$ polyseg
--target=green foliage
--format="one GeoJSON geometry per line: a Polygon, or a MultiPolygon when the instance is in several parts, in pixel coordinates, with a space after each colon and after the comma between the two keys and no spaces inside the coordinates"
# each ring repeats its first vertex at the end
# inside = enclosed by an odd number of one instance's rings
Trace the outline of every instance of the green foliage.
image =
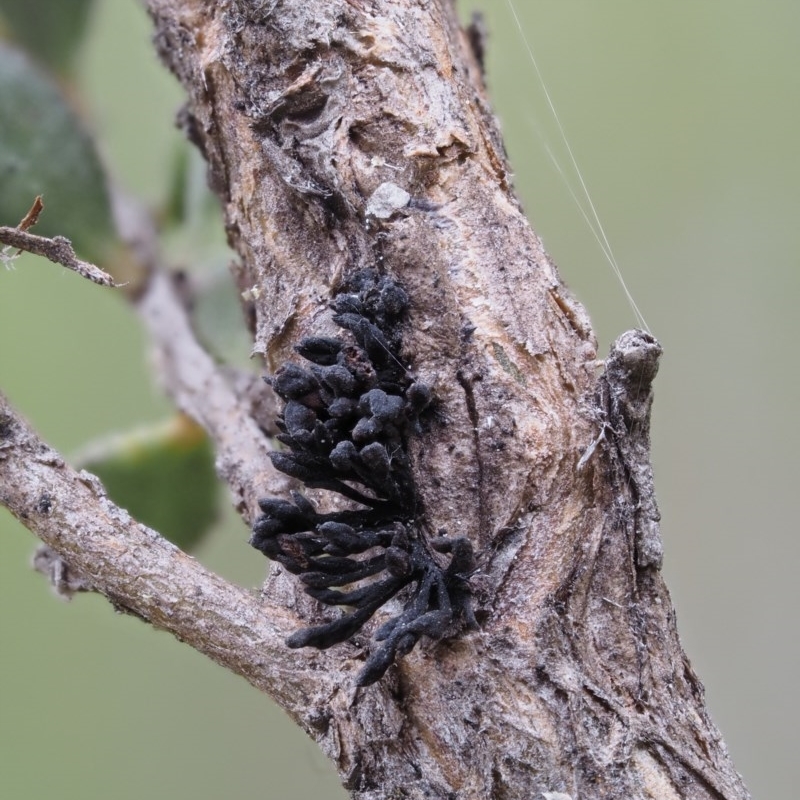
{"type": "Polygon", "coordinates": [[[109,258],[116,240],[105,176],[92,140],[54,82],[21,51],[0,42],[0,186],[0,224],[16,225],[27,211],[36,195],[43,195],[45,209],[35,230],[37,234],[48,236],[63,235],[71,239],[81,257],[101,264],[109,258]]]}
{"type": "Polygon", "coordinates": [[[90,18],[93,0],[60,0],[56,2],[49,0],[0,0],[0,14],[8,27],[13,39],[51,69],[60,74],[68,73],[73,67],[90,18]]]}
{"type": "Polygon", "coordinates": [[[186,551],[194,549],[216,521],[219,513],[219,484],[214,469],[214,454],[205,432],[188,417],[180,415],[170,421],[106,439],[92,445],[77,459],[80,466],[95,474],[102,480],[111,499],[118,505],[127,509],[135,519],[155,529],[186,551]]]}

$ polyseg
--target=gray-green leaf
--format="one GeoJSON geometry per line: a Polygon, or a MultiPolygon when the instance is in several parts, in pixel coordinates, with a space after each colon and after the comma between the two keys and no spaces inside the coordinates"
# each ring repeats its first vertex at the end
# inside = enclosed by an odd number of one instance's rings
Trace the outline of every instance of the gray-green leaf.
{"type": "Polygon", "coordinates": [[[29,209],[36,195],[42,195],[46,207],[34,232],[46,236],[63,235],[72,240],[75,249],[82,258],[101,264],[108,259],[117,240],[112,218],[105,176],[92,140],[54,82],[20,50],[0,42],[0,203],[0,224],[16,225],[29,209]]]}
{"type": "Polygon", "coordinates": [[[203,429],[186,416],[179,415],[168,422],[107,438],[87,447],[76,459],[77,465],[97,475],[116,504],[128,510],[135,519],[155,529],[187,552],[196,547],[217,519],[219,513],[220,485],[215,473],[213,449],[203,429]]]}

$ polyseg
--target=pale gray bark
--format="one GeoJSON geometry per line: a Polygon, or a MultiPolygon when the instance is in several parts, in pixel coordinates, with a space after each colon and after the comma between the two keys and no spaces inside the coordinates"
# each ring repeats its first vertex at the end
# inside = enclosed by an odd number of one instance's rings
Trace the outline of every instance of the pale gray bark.
{"type": "MultiPolygon", "coordinates": [[[[439,412],[432,432],[410,441],[424,529],[470,537],[481,567],[473,581],[481,630],[417,647],[372,688],[352,690],[352,680],[363,662],[366,636],[323,653],[285,650],[281,638],[319,615],[292,579],[275,569],[258,600],[228,586],[112,508],[91,482],[86,486],[40,444],[9,408],[1,412],[0,482],[17,487],[27,460],[41,471],[41,484],[3,497],[7,505],[111,601],[176,634],[270,694],[323,747],[355,798],[532,798],[559,792],[572,798],[748,798],[704,705],[702,688],[679,644],[671,602],[659,571],[661,548],[649,460],[649,410],[660,348],[648,335],[633,332],[618,340],[605,372],[597,375],[595,339],[584,311],[571,297],[520,210],[478,67],[450,2],[339,0],[211,2],[207,0],[149,0],[159,52],[187,90],[184,128],[207,157],[212,184],[222,200],[229,238],[241,257],[235,278],[248,299],[256,348],[272,369],[292,356],[292,347],[303,335],[333,332],[327,301],[346,272],[377,264],[397,278],[412,298],[402,357],[436,392],[439,412]],[[97,514],[97,527],[87,528],[81,507],[97,514]]],[[[250,522],[257,498],[286,488],[265,458],[267,442],[248,412],[201,356],[189,366],[190,331],[164,337],[156,281],[140,304],[172,365],[170,391],[210,431],[219,449],[222,471],[250,522]],[[186,333],[186,350],[167,347],[186,333]]]]}

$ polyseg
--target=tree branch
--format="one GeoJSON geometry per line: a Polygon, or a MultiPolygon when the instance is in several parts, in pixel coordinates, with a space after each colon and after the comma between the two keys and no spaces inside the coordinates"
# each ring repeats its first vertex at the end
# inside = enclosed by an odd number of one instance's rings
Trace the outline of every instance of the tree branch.
{"type": "Polygon", "coordinates": [[[120,610],[137,616],[177,637],[278,700],[289,713],[300,719],[306,707],[308,689],[316,684],[315,673],[336,671],[331,654],[288,651],[283,641],[296,625],[292,613],[273,598],[260,597],[222,580],[154,531],[138,523],[108,499],[99,481],[89,473],[73,471],[58,453],[42,442],[0,393],[0,499],[13,515],[70,566],[70,570],[120,610]]]}

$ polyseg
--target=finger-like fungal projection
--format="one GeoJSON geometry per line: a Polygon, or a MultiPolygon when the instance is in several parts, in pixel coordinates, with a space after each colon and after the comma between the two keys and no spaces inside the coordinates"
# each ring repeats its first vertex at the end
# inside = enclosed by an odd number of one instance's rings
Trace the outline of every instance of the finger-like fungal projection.
{"type": "Polygon", "coordinates": [[[401,323],[410,302],[407,293],[392,279],[369,270],[355,274],[333,299],[333,319],[343,330],[342,337],[307,337],[294,348],[308,364],[286,363],[268,381],[285,403],[278,425],[281,431],[277,438],[286,448],[270,455],[275,467],[311,488],[333,491],[350,501],[346,510],[323,513],[301,492],[292,492],[291,499],[267,498],[259,502],[263,514],[255,522],[250,544],[300,578],[306,593],[323,604],[347,609],[319,625],[298,631],[288,638],[287,646],[327,648],[351,638],[386,603],[396,597],[401,601],[400,611],[381,624],[373,634],[375,643],[355,682],[362,687],[378,681],[397,657],[407,654],[423,635],[437,640],[463,626],[476,627],[468,581],[475,567],[472,547],[466,538],[426,537],[406,445],[409,436],[421,434],[420,422],[434,401],[431,388],[414,380],[399,357],[401,323]]]}

